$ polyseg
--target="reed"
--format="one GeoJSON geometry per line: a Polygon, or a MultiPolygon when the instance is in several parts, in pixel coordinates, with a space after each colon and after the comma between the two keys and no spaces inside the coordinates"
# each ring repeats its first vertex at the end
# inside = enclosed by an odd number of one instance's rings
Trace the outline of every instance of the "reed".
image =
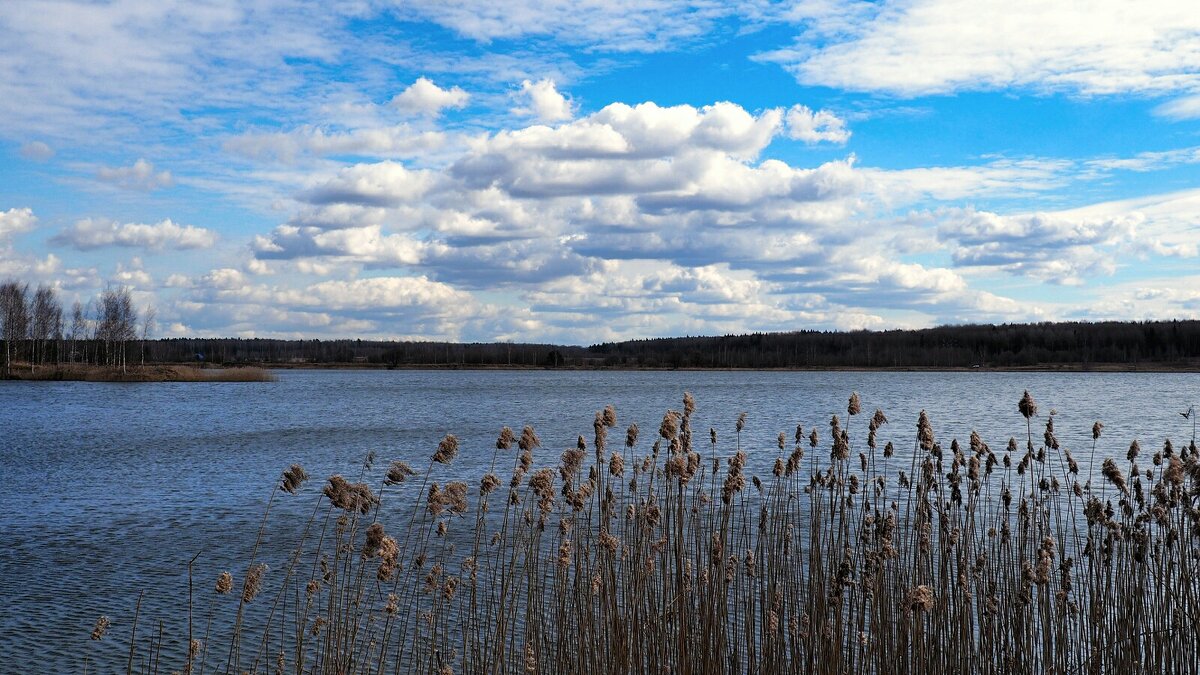
{"type": "MultiPolygon", "coordinates": [[[[461,448],[453,435],[440,440],[420,481],[408,463],[393,463],[380,476],[365,464],[357,483],[335,475],[316,494],[313,512],[283,569],[270,569],[252,558],[241,572],[241,597],[229,571],[217,577],[210,595],[239,619],[229,635],[133,636],[153,655],[176,643],[180,673],[388,673],[1032,673],[1197,672],[1200,662],[1194,627],[1200,608],[1200,457],[1194,441],[1176,449],[1169,441],[1148,460],[1135,443],[1121,460],[1105,459],[1094,482],[1057,440],[1053,413],[1042,417],[1028,392],[1011,411],[1027,432],[995,451],[977,434],[942,445],[925,411],[911,430],[897,432],[881,410],[866,418],[859,395],[850,397],[844,419],[834,415],[825,434],[799,424],[769,449],[746,448],[740,433],[754,418],[738,415],[732,444],[721,445],[715,430],[694,446],[692,397],[685,396],[681,411],[667,411],[649,447],[630,426],[619,449],[607,445],[618,418],[612,406],[596,413],[591,436],[553,458],[528,426],[519,437],[503,427],[488,471],[473,484],[444,480],[461,448]],[[748,474],[747,453],[769,453],[767,476],[748,474]]],[[[301,466],[284,471],[278,491],[309,496],[301,466]]],[[[157,670],[162,656],[135,661],[131,644],[129,673],[157,670]]],[[[102,616],[91,637],[102,640],[110,623],[102,616]]],[[[1104,426],[1093,427],[1093,457],[1104,426]]]]}

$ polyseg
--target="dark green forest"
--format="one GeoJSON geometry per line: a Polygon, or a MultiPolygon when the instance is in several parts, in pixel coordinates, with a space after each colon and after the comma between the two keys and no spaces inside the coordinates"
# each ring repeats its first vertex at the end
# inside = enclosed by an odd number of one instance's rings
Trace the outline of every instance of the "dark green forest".
{"type": "Polygon", "coordinates": [[[1057,323],[946,326],[921,330],[833,332],[815,331],[653,339],[599,344],[587,347],[544,344],[409,342],[354,340],[170,339],[150,341],[145,348],[149,360],[177,362],[202,360],[230,364],[358,364],[397,367],[434,366],[669,368],[1004,368],[1067,366],[1081,368],[1125,366],[1200,368],[1200,321],[1057,323]]]}

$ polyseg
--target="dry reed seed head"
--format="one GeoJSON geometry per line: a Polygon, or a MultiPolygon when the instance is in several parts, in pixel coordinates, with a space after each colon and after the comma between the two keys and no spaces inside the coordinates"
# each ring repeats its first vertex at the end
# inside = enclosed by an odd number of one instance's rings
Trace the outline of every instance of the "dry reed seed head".
{"type": "Polygon", "coordinates": [[[315,595],[320,589],[320,583],[315,579],[310,579],[306,586],[306,595],[311,596],[315,595]]]}
{"type": "Polygon", "coordinates": [[[1025,390],[1023,395],[1018,404],[1018,408],[1021,414],[1027,419],[1031,418],[1037,414],[1037,406],[1029,392],[1025,390]]]}
{"type": "Polygon", "coordinates": [[[519,459],[520,468],[522,472],[527,473],[532,469],[532,455],[531,450],[526,449],[521,452],[519,459]]]}
{"type": "Polygon", "coordinates": [[[309,476],[299,464],[293,464],[290,468],[284,471],[281,478],[281,489],[290,494],[294,495],[304,482],[308,480],[309,476]]]}
{"type": "Polygon", "coordinates": [[[935,603],[935,597],[932,589],[927,585],[918,585],[910,590],[906,600],[906,607],[913,611],[932,611],[935,603]]]}
{"type": "Polygon", "coordinates": [[[410,476],[415,475],[415,471],[404,461],[394,461],[390,464],[385,481],[385,485],[395,485],[402,484],[410,476]]]}
{"type": "Polygon", "coordinates": [[[849,416],[855,416],[861,413],[861,401],[858,393],[853,391],[848,401],[847,412],[849,416]]]}
{"type": "Polygon", "coordinates": [[[577,442],[576,446],[577,450],[581,451],[585,451],[587,446],[584,437],[581,435],[577,435],[577,442]]]}
{"type": "Polygon", "coordinates": [[[500,487],[501,483],[498,477],[492,473],[488,473],[481,480],[480,490],[481,494],[486,496],[500,487]]]}
{"type": "Polygon", "coordinates": [[[884,448],[884,458],[891,458],[894,454],[894,448],[893,443],[889,441],[884,448]]]}
{"type": "Polygon", "coordinates": [[[442,494],[444,502],[454,514],[462,514],[469,510],[469,505],[466,499],[469,489],[468,485],[464,482],[458,481],[448,483],[442,494]]]}
{"type": "Polygon", "coordinates": [[[435,517],[439,516],[444,510],[445,501],[443,498],[440,487],[437,483],[432,483],[428,489],[426,504],[428,512],[435,517]]]}
{"type": "Polygon", "coordinates": [[[931,451],[934,445],[934,436],[933,429],[928,416],[925,410],[921,410],[919,414],[918,425],[918,439],[919,447],[925,451],[931,451]]]}
{"type": "Polygon", "coordinates": [[[735,428],[736,428],[736,432],[740,433],[744,428],[746,420],[747,412],[740,412],[737,418],[735,428]]]}
{"type": "Polygon", "coordinates": [[[1092,435],[1094,441],[1100,438],[1104,425],[1101,421],[1097,421],[1093,424],[1092,431],[1092,435]]]}
{"type": "Polygon", "coordinates": [[[261,590],[263,578],[268,568],[265,563],[258,563],[251,566],[247,572],[243,587],[242,596],[242,602],[247,603],[252,602],[261,590]]]}
{"type": "Polygon", "coordinates": [[[385,613],[389,615],[394,615],[397,613],[399,604],[399,597],[394,593],[389,593],[387,597],[387,602],[384,608],[385,613]]]}
{"type": "Polygon", "coordinates": [[[377,554],[385,536],[384,526],[377,522],[370,525],[367,529],[364,544],[362,550],[362,556],[369,559],[377,554]]]}
{"type": "Polygon", "coordinates": [[[191,639],[189,642],[187,660],[193,662],[203,649],[203,643],[197,639],[191,639]]]}
{"type": "Polygon", "coordinates": [[[448,526],[446,521],[438,521],[437,526],[436,533],[438,537],[443,537],[447,534],[448,530],[448,526]]]}
{"type": "Polygon", "coordinates": [[[518,448],[524,452],[530,452],[534,448],[541,447],[541,443],[532,426],[525,425],[523,429],[521,436],[518,442],[518,448]]]}
{"type": "Polygon", "coordinates": [[[232,591],[233,583],[233,578],[231,573],[227,571],[223,571],[217,578],[215,587],[216,593],[224,595],[228,594],[232,591]]]}
{"type": "Polygon", "coordinates": [[[632,448],[636,445],[639,434],[639,429],[636,423],[635,423],[628,426],[625,443],[625,447],[632,448]]]}
{"type": "Polygon", "coordinates": [[[515,440],[515,436],[511,428],[505,425],[501,430],[496,442],[496,450],[509,450],[515,440]]]}
{"type": "Polygon", "coordinates": [[[610,455],[609,464],[609,471],[612,476],[622,476],[624,472],[624,459],[621,454],[614,452],[610,455]]]}
{"type": "Polygon", "coordinates": [[[560,458],[562,463],[560,469],[560,474],[564,481],[569,481],[578,473],[582,466],[585,455],[584,451],[579,449],[568,449],[562,453],[560,458]]]}
{"type": "Polygon", "coordinates": [[[101,640],[105,635],[111,624],[110,619],[106,616],[102,615],[97,618],[90,636],[92,640],[101,640]]]}
{"type": "Polygon", "coordinates": [[[1169,484],[1179,486],[1183,484],[1184,480],[1184,464],[1178,457],[1173,455],[1168,460],[1168,465],[1163,475],[1163,480],[1169,484]]]}
{"type": "Polygon", "coordinates": [[[329,478],[323,492],[334,506],[349,512],[356,511],[363,514],[368,513],[372,505],[380,503],[378,497],[373,494],[367,484],[363,483],[351,484],[339,475],[335,475],[329,478]]]}
{"type": "Polygon", "coordinates": [[[714,447],[717,443],[717,433],[715,429],[710,427],[710,442],[714,447]]]}
{"type": "Polygon", "coordinates": [[[458,577],[448,577],[445,581],[442,588],[443,597],[448,601],[453,600],[459,581],[458,577]]]}
{"type": "Polygon", "coordinates": [[[437,450],[432,456],[432,461],[444,464],[449,464],[457,455],[459,448],[459,443],[457,438],[452,434],[447,434],[440,442],[437,450]]]}
{"type": "Polygon", "coordinates": [[[664,415],[663,419],[660,425],[659,435],[664,439],[669,440],[673,439],[677,436],[679,429],[679,413],[669,409],[664,415]]]}
{"type": "Polygon", "coordinates": [[[615,409],[612,405],[606,405],[602,412],[602,421],[604,426],[608,428],[615,428],[617,424],[617,415],[615,409]]]}
{"type": "Polygon", "coordinates": [[[1140,446],[1139,442],[1135,439],[1131,444],[1127,453],[1127,460],[1132,461],[1140,454],[1140,446]]]}
{"type": "Polygon", "coordinates": [[[776,458],[772,472],[775,477],[780,477],[784,474],[785,468],[783,460],[780,458],[776,458]]]}
{"type": "Polygon", "coordinates": [[[1126,494],[1129,492],[1127,487],[1125,477],[1110,457],[1109,458],[1104,460],[1102,467],[1102,475],[1121,491],[1126,494]]]}
{"type": "Polygon", "coordinates": [[[564,539],[560,545],[558,550],[558,554],[556,559],[556,563],[560,570],[564,570],[571,565],[572,543],[570,539],[564,539]]]}
{"type": "Polygon", "coordinates": [[[873,414],[871,422],[877,429],[888,423],[888,419],[882,410],[877,408],[873,414]]]}
{"type": "Polygon", "coordinates": [[[532,644],[526,642],[524,650],[524,662],[525,672],[531,674],[536,673],[538,669],[538,665],[535,651],[534,650],[532,644]]]}

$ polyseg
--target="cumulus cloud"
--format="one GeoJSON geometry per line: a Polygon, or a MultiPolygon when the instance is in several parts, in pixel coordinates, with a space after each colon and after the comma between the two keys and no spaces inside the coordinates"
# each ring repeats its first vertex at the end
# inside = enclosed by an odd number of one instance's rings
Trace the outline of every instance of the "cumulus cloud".
{"type": "Polygon", "coordinates": [[[1096,95],[1130,93],[1160,95],[1200,89],[1200,15],[1189,5],[1171,0],[1149,0],[1137,4],[1135,12],[1124,0],[1102,0],[1088,4],[1086,13],[1070,4],[1022,0],[1017,2],[993,0],[965,3],[952,0],[922,0],[902,3],[894,0],[863,8],[851,3],[835,3],[836,11],[816,11],[805,17],[803,7],[793,16],[807,27],[793,47],[762,54],[759,58],[781,63],[804,84],[829,86],[854,91],[882,91],[906,96],[1026,87],[1041,91],[1062,91],[1096,95]],[[852,14],[858,21],[845,21],[852,14]]]}
{"type": "Polygon", "coordinates": [[[1010,272],[1062,284],[1081,285],[1086,277],[1100,274],[1109,275],[1115,271],[1116,247],[1135,242],[1138,227],[1146,220],[1143,215],[1136,213],[1100,218],[1048,213],[1039,213],[1003,216],[995,213],[970,209],[946,209],[938,214],[940,236],[957,244],[952,253],[955,264],[964,267],[994,267],[1010,272]]]}
{"type": "Polygon", "coordinates": [[[558,91],[553,80],[549,79],[542,79],[535,82],[527,79],[521,83],[521,92],[528,100],[528,106],[513,109],[514,114],[533,116],[541,122],[551,123],[569,120],[574,116],[573,103],[565,96],[558,91]]]}
{"type": "Polygon", "coordinates": [[[14,235],[32,230],[38,221],[31,208],[25,207],[23,208],[11,208],[6,211],[0,211],[0,243],[14,235]]]}
{"type": "Polygon", "coordinates": [[[169,187],[175,183],[169,170],[156,171],[154,165],[146,160],[139,158],[135,163],[129,166],[117,167],[102,166],[96,170],[96,178],[101,181],[112,184],[124,189],[144,191],[151,191],[162,188],[169,187]]]}
{"type": "Polygon", "coordinates": [[[845,121],[826,110],[814,111],[804,105],[795,105],[787,111],[786,119],[789,137],[811,144],[823,142],[842,144],[849,140],[851,132],[845,128],[845,121]]]}
{"type": "Polygon", "coordinates": [[[359,164],[340,170],[337,175],[302,192],[299,198],[311,204],[354,204],[366,206],[394,206],[419,199],[430,189],[434,182],[433,173],[423,170],[410,170],[396,162],[386,161],[372,164],[359,164]]]}
{"type": "Polygon", "coordinates": [[[105,219],[87,218],[78,221],[51,239],[52,243],[72,247],[79,250],[90,250],[109,246],[136,247],[157,250],[171,249],[175,250],[202,249],[212,247],[217,241],[216,232],[192,225],[180,225],[168,219],[153,224],[125,223],[105,219]]]}
{"type": "Polygon", "coordinates": [[[41,141],[32,141],[22,145],[19,150],[21,157],[35,161],[44,161],[50,159],[55,155],[55,151],[47,144],[41,141]]]}
{"type": "Polygon", "coordinates": [[[465,107],[469,99],[469,94],[458,86],[454,86],[449,89],[442,89],[425,77],[421,77],[391,100],[391,104],[397,108],[404,111],[433,116],[439,115],[443,110],[448,108],[457,109],[465,107]]]}
{"type": "Polygon", "coordinates": [[[314,227],[301,227],[290,225],[277,226],[268,236],[257,235],[251,245],[258,256],[265,259],[292,259],[308,257],[328,257],[341,258],[377,266],[417,265],[421,262],[430,245],[403,234],[383,234],[381,226],[375,225],[327,230],[314,227]]]}

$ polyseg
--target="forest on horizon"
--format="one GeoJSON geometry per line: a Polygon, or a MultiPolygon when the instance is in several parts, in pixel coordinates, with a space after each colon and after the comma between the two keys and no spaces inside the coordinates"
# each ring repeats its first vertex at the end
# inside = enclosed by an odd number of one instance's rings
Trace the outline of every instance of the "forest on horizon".
{"type": "Polygon", "coordinates": [[[57,365],[76,363],[113,366],[165,363],[284,366],[352,364],[381,367],[680,368],[998,368],[1151,366],[1184,369],[1200,367],[1200,320],[1077,322],[1049,322],[1026,324],[963,324],[911,330],[863,331],[804,331],[642,339],[582,346],[530,343],[470,343],[344,339],[202,338],[155,338],[155,310],[134,308],[128,289],[110,288],[86,306],[77,303],[66,312],[51,287],[39,287],[31,293],[29,287],[12,281],[0,284],[0,350],[5,371],[17,363],[57,365]]]}
{"type": "Polygon", "coordinates": [[[181,338],[155,341],[150,349],[156,359],[181,361],[203,357],[217,363],[294,364],[329,364],[354,363],[392,367],[436,366],[441,367],[645,368],[972,368],[1013,368],[1051,366],[1093,367],[1146,365],[1200,367],[1200,320],[1177,321],[956,325],[914,330],[866,331],[804,331],[731,335],[641,339],[584,346],[525,343],[400,342],[361,340],[304,340],[181,338]]]}

